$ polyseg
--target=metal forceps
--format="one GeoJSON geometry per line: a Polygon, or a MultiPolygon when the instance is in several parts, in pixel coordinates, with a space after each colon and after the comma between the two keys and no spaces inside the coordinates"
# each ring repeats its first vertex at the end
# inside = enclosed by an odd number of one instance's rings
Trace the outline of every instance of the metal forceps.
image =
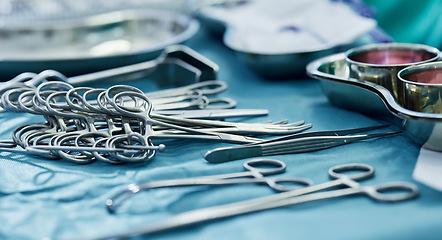
{"type": "Polygon", "coordinates": [[[98,89],[87,87],[81,87],[75,88],[64,81],[48,81],[40,84],[34,90],[26,89],[20,95],[13,94],[6,98],[4,103],[14,100],[11,104],[16,110],[44,116],[47,122],[23,126],[14,130],[13,140],[23,148],[24,153],[33,153],[50,158],[62,158],[80,164],[90,163],[99,160],[109,163],[116,164],[130,162],[146,162],[152,159],[156,151],[164,149],[164,145],[154,146],[151,140],[155,138],[180,139],[201,139],[238,143],[251,143],[263,141],[243,133],[256,133],[258,128],[263,133],[285,134],[302,131],[311,125],[301,126],[303,122],[289,124],[285,122],[258,124],[232,123],[216,121],[202,121],[183,119],[152,114],[153,105],[149,98],[140,90],[136,87],[121,85],[115,85],[107,89],[98,89]],[[242,136],[234,133],[247,135],[242,136]]]}
{"type": "Polygon", "coordinates": [[[260,142],[230,147],[217,148],[207,152],[204,157],[208,162],[215,163],[219,163],[252,157],[300,153],[316,151],[363,140],[396,134],[400,133],[402,131],[385,132],[381,133],[365,134],[347,136],[347,135],[384,128],[390,125],[380,125],[376,126],[341,130],[323,131],[300,133],[294,134],[260,142]]]}
{"type": "Polygon", "coordinates": [[[418,189],[416,185],[406,182],[390,182],[372,186],[362,186],[356,181],[368,178],[373,177],[374,173],[374,168],[366,164],[351,163],[335,166],[329,169],[329,175],[335,180],[303,188],[293,190],[259,198],[218,206],[186,212],[175,216],[157,224],[139,228],[125,233],[99,238],[97,239],[106,239],[125,238],[137,235],[146,235],[176,228],[234,216],[302,203],[319,200],[348,196],[357,194],[361,194],[369,197],[377,201],[388,202],[395,202],[408,200],[418,196],[418,189]],[[335,190],[323,191],[336,186],[343,186],[347,188],[335,190]],[[351,174],[345,174],[346,171],[350,172],[355,171],[364,171],[351,174]]]}
{"type": "Polygon", "coordinates": [[[226,109],[235,107],[238,104],[233,99],[227,98],[221,98],[207,97],[221,92],[227,89],[227,85],[225,82],[214,80],[199,82],[185,86],[145,93],[146,96],[151,100],[155,110],[193,109],[226,109]]]}
{"type": "Polygon", "coordinates": [[[182,138],[205,139],[222,140],[228,142],[237,142],[248,143],[261,141],[260,139],[232,134],[207,131],[186,127],[179,125],[180,121],[184,121],[184,119],[169,117],[175,119],[175,122],[170,123],[157,119],[158,115],[151,114],[152,109],[152,105],[149,99],[137,89],[133,87],[121,85],[116,85],[108,88],[103,96],[105,101],[111,106],[113,111],[118,115],[139,120],[143,126],[144,135],[149,138],[175,138],[173,139],[182,138]],[[153,126],[155,125],[178,130],[185,134],[173,134],[165,133],[162,131],[154,131],[153,126]],[[134,101],[136,106],[125,105],[124,99],[128,97],[134,101]]]}
{"type": "Polygon", "coordinates": [[[167,89],[144,93],[149,99],[153,99],[173,97],[183,96],[190,95],[197,93],[207,96],[214,95],[223,91],[227,90],[227,85],[225,82],[214,80],[207,80],[209,81],[200,82],[180,87],[176,87],[172,89],[167,89]]]}
{"type": "Polygon", "coordinates": [[[114,195],[106,201],[106,205],[109,212],[115,212],[118,207],[125,201],[138,192],[152,189],[168,187],[196,186],[209,185],[229,185],[238,184],[261,183],[265,183],[271,188],[277,191],[288,191],[296,188],[293,186],[282,185],[282,183],[294,183],[299,189],[299,185],[304,186],[309,186],[313,184],[310,180],[298,178],[265,178],[264,176],[283,173],[286,168],[286,164],[282,161],[270,159],[256,159],[247,161],[243,165],[246,171],[242,172],[217,175],[199,177],[182,179],[164,180],[139,184],[131,184],[124,190],[114,195]]]}

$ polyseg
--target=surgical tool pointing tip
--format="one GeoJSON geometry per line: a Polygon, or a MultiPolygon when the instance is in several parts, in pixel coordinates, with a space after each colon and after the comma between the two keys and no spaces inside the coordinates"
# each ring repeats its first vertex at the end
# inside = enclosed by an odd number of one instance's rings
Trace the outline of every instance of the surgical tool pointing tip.
{"type": "Polygon", "coordinates": [[[219,163],[247,158],[253,157],[300,153],[316,151],[346,144],[358,141],[401,133],[401,131],[397,131],[380,133],[357,135],[347,136],[345,135],[374,130],[386,127],[390,125],[380,125],[376,126],[334,131],[322,131],[302,133],[295,134],[265,141],[237,146],[217,148],[207,152],[204,157],[208,162],[215,163],[219,163]]]}

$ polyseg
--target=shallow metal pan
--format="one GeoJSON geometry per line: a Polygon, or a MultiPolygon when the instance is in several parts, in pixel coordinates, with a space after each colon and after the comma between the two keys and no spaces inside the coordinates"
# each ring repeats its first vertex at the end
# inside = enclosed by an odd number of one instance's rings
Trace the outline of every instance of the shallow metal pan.
{"type": "Polygon", "coordinates": [[[68,76],[73,76],[136,63],[149,60],[158,57],[163,49],[167,46],[183,42],[193,36],[199,28],[198,21],[185,14],[163,9],[133,9],[106,13],[92,16],[55,20],[41,20],[29,22],[18,22],[0,26],[0,81],[6,81],[23,72],[38,72],[48,69],[53,69],[59,71],[68,76]]]}
{"type": "Polygon", "coordinates": [[[438,151],[442,151],[442,114],[436,113],[428,113],[413,111],[402,107],[395,99],[390,91],[383,87],[374,83],[350,78],[347,64],[345,60],[345,53],[340,53],[318,59],[308,64],[306,68],[308,75],[319,80],[322,86],[323,91],[331,103],[343,108],[364,113],[368,115],[383,119],[402,127],[409,137],[415,141],[418,145],[422,145],[426,148],[438,151]]]}

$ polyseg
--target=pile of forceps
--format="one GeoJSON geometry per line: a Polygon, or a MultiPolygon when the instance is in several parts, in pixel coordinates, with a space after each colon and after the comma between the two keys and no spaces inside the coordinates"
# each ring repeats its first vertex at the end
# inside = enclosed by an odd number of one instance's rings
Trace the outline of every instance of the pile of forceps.
{"type": "Polygon", "coordinates": [[[276,174],[284,172],[286,165],[279,160],[267,159],[256,159],[244,162],[244,167],[247,171],[243,172],[194,178],[150,182],[138,185],[132,184],[127,188],[106,201],[109,212],[115,212],[116,208],[135,193],[142,191],[165,187],[174,187],[187,186],[244,184],[257,183],[265,184],[279,193],[259,198],[186,212],[175,216],[153,225],[143,227],[126,232],[94,239],[115,239],[126,238],[139,235],[148,235],[189,225],[202,223],[219,219],[302,203],[312,201],[355,195],[365,195],[377,201],[386,202],[395,202],[408,200],[414,198],[418,195],[418,187],[410,182],[390,182],[372,186],[361,186],[358,181],[374,177],[374,168],[370,165],[359,163],[351,163],[334,166],[328,170],[329,176],[335,180],[315,185],[309,180],[300,178],[267,178],[266,175],[276,174]],[[297,187],[289,187],[281,183],[295,183],[297,187]],[[326,190],[337,187],[343,187],[339,189],[326,190]]]}
{"type": "MultiPolygon", "coordinates": [[[[289,124],[285,121],[274,123],[261,123],[257,124],[181,118],[155,113],[156,106],[162,106],[161,110],[168,109],[164,106],[172,104],[168,99],[178,97],[180,93],[179,88],[172,91],[167,90],[151,93],[145,93],[137,88],[126,85],[115,85],[106,89],[86,87],[75,87],[63,81],[48,81],[40,84],[35,88],[30,87],[14,88],[4,90],[1,96],[0,106],[5,109],[16,112],[25,112],[45,116],[46,123],[29,124],[16,128],[12,133],[13,141],[10,146],[18,145],[23,149],[8,149],[12,151],[33,154],[50,159],[62,158],[78,164],[86,164],[99,160],[107,163],[116,164],[132,162],[147,162],[151,160],[157,151],[161,151],[166,147],[162,144],[154,145],[151,139],[189,139],[212,140],[236,143],[249,143],[258,142],[263,140],[250,136],[276,134],[289,134],[298,132],[309,128],[311,124],[303,125],[303,121],[289,124]]],[[[195,85],[206,87],[212,87],[221,86],[218,81],[206,81],[195,85]]],[[[184,88],[184,95],[189,94],[188,88],[184,88]]],[[[209,88],[208,93],[212,94],[217,92],[209,88]]],[[[3,146],[8,144],[3,142],[3,146]]]]}

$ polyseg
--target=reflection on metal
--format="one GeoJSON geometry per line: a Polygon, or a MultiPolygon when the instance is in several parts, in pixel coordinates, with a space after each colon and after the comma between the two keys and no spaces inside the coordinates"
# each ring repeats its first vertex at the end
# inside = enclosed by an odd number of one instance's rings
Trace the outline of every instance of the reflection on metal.
{"type": "Polygon", "coordinates": [[[161,52],[165,47],[183,42],[193,36],[199,28],[199,23],[189,15],[169,10],[149,8],[117,11],[93,15],[56,19],[41,19],[37,21],[17,21],[10,24],[4,24],[0,26],[0,74],[5,81],[22,72],[28,71],[39,72],[49,68],[62,72],[68,76],[77,75],[136,63],[149,60],[159,56],[161,52]]]}
{"type": "Polygon", "coordinates": [[[313,61],[307,67],[307,73],[312,77],[320,80],[324,92],[331,102],[336,105],[351,110],[365,113],[369,115],[389,121],[399,126],[403,127],[408,136],[416,142],[416,143],[432,150],[442,151],[442,141],[435,141],[434,139],[442,139],[442,114],[438,113],[433,113],[421,112],[406,108],[407,104],[396,99],[390,91],[383,87],[377,84],[352,78],[349,75],[348,66],[345,59],[345,54],[340,54],[336,54],[313,61]]]}

